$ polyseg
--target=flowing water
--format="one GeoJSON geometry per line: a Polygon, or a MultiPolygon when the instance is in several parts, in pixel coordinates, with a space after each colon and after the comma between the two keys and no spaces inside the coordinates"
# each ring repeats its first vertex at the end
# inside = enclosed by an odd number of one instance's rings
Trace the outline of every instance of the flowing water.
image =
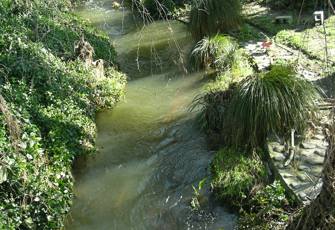
{"type": "Polygon", "coordinates": [[[176,230],[181,229],[233,229],[236,221],[235,216],[213,202],[209,191],[208,178],[206,185],[200,192],[201,209],[196,211],[191,208],[190,203],[194,193],[192,185],[196,187],[201,180],[209,176],[208,166],[214,154],[207,149],[205,137],[194,125],[195,114],[187,109],[195,95],[202,91],[202,73],[186,74],[183,57],[192,43],[185,26],[177,22],[156,22],[143,27],[131,13],[125,10],[110,10],[111,1],[105,0],[102,4],[92,1],[77,13],[88,20],[94,25],[108,32],[113,40],[119,55],[118,60],[121,70],[127,73],[131,80],[128,85],[125,98],[114,110],[97,114],[98,135],[97,140],[98,154],[76,165],[75,176],[75,200],[65,229],[107,229],[118,230],[143,229],[147,230],[156,229],[176,230]]]}

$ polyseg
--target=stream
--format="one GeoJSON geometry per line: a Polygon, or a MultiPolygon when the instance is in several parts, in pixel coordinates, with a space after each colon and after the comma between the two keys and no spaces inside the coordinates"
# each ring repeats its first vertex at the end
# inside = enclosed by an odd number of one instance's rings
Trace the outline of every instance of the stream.
{"type": "Polygon", "coordinates": [[[204,188],[200,189],[200,210],[192,210],[190,203],[194,193],[192,185],[197,189],[199,181],[210,176],[209,164],[214,154],[207,147],[206,138],[195,125],[195,112],[189,112],[189,106],[195,96],[202,91],[203,83],[203,72],[187,73],[183,60],[193,43],[185,25],[175,21],[157,21],[143,27],[137,18],[130,12],[124,9],[112,10],[112,0],[88,2],[83,8],[78,9],[77,14],[88,20],[95,26],[106,31],[111,37],[118,53],[118,62],[122,71],[128,74],[130,80],[127,87],[125,99],[111,111],[98,113],[96,119],[98,131],[97,142],[98,153],[94,156],[79,162],[75,165],[75,196],[65,229],[71,230],[80,229],[144,230],[213,229],[234,229],[237,217],[215,202],[210,192],[209,178],[206,180],[204,188]]]}

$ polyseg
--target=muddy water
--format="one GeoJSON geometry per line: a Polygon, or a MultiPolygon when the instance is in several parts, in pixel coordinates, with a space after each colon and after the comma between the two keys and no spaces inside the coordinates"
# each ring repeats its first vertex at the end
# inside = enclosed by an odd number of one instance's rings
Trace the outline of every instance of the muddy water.
{"type": "Polygon", "coordinates": [[[207,148],[205,138],[194,125],[195,114],[188,111],[188,107],[195,95],[201,91],[203,73],[186,74],[182,58],[191,42],[185,26],[177,22],[156,22],[143,27],[133,15],[125,10],[114,11],[110,9],[110,1],[103,1],[102,5],[92,1],[77,13],[88,20],[93,24],[109,33],[114,41],[119,57],[120,68],[133,80],[129,81],[125,98],[114,110],[97,114],[98,137],[97,142],[99,152],[96,156],[88,159],[81,165],[77,165],[75,188],[75,198],[66,229],[110,229],[115,230],[146,229],[231,229],[235,226],[236,217],[214,203],[210,195],[208,182],[200,192],[202,195],[200,201],[202,206],[200,210],[195,211],[189,206],[194,193],[191,185],[197,186],[199,181],[209,176],[209,163],[213,155],[207,148]]]}

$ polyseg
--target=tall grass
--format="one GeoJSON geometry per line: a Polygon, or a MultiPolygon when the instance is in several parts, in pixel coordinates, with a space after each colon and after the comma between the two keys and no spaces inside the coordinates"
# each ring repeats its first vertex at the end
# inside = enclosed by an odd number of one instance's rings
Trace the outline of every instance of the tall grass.
{"type": "Polygon", "coordinates": [[[194,64],[198,67],[206,68],[207,67],[211,67],[218,70],[222,70],[231,65],[234,60],[234,56],[236,49],[237,51],[238,46],[237,42],[232,39],[231,37],[222,35],[217,35],[213,37],[206,37],[200,40],[196,45],[193,50],[191,54],[194,64]]]}
{"type": "Polygon", "coordinates": [[[192,7],[190,15],[190,29],[193,37],[199,40],[206,36],[209,36],[221,32],[225,32],[229,30],[237,28],[241,23],[241,5],[240,0],[193,0],[192,7]]]}
{"type": "Polygon", "coordinates": [[[281,136],[285,136],[289,134],[290,130],[294,129],[301,133],[307,125],[307,122],[311,119],[313,110],[316,108],[315,103],[319,96],[318,91],[312,83],[296,76],[292,67],[279,65],[273,67],[269,72],[255,76],[248,77],[241,81],[235,89],[232,97],[225,115],[225,130],[227,143],[237,146],[263,147],[269,134],[277,134],[281,136]]]}

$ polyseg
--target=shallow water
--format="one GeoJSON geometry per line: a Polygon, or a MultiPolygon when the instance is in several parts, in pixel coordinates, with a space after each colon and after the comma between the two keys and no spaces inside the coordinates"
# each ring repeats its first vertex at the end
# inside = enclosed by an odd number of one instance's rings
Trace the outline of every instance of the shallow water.
{"type": "Polygon", "coordinates": [[[202,209],[198,211],[191,211],[190,202],[193,195],[192,185],[197,186],[198,182],[209,175],[208,166],[213,154],[207,148],[205,137],[194,125],[195,114],[187,110],[195,95],[201,92],[203,73],[186,74],[182,59],[192,43],[184,24],[176,22],[158,22],[148,25],[143,29],[134,16],[125,10],[115,11],[108,8],[110,1],[105,0],[103,6],[98,7],[93,0],[84,8],[78,11],[78,14],[90,20],[92,24],[110,33],[119,54],[118,61],[122,70],[133,80],[129,82],[125,99],[114,110],[97,114],[98,137],[97,138],[98,154],[76,165],[75,200],[65,229],[111,229],[115,230],[142,229],[221,229],[233,229],[235,222],[235,215],[228,213],[224,208],[216,206],[209,194],[208,183],[201,192],[203,196],[202,209]]]}

